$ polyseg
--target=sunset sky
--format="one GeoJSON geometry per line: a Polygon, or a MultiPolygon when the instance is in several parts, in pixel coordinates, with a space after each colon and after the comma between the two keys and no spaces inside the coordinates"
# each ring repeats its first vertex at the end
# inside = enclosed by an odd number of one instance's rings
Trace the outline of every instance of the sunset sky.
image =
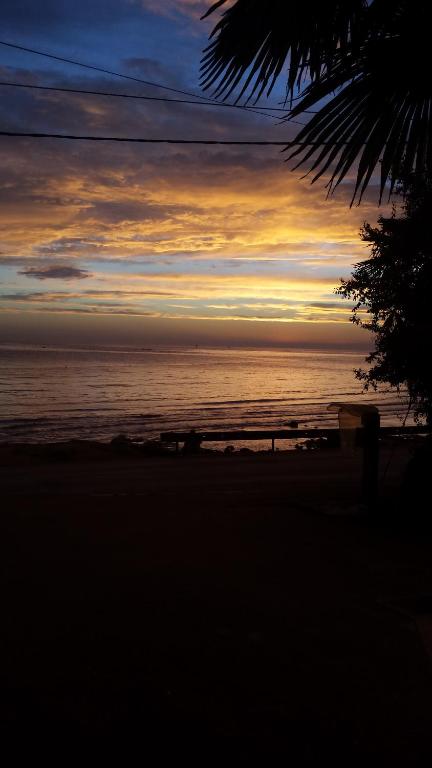
{"type": "MultiPolygon", "coordinates": [[[[367,335],[349,323],[350,305],[333,295],[340,277],[349,275],[351,266],[369,253],[357,234],[361,223],[378,219],[377,196],[373,188],[360,207],[349,208],[350,184],[346,183],[328,200],[323,181],[311,186],[300,171],[291,172],[278,147],[225,147],[145,145],[38,140],[0,136],[0,341],[51,343],[257,343],[368,346],[367,335]]],[[[91,64],[178,89],[199,94],[199,58],[215,19],[199,21],[209,3],[178,0],[2,0],[2,40],[91,64]]],[[[17,88],[2,85],[0,130],[163,138],[284,141],[294,137],[296,126],[242,110],[17,88]]],[[[186,99],[175,93],[66,64],[0,45],[0,81],[186,99]]],[[[283,81],[278,89],[264,105],[281,106],[283,81]]]]}

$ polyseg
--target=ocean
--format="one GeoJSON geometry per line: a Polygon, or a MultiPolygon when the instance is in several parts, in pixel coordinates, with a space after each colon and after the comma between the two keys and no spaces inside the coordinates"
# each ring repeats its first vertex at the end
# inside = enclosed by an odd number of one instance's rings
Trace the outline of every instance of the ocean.
{"type": "MultiPolygon", "coordinates": [[[[214,430],[284,428],[291,419],[298,421],[300,428],[327,427],[337,426],[335,415],[327,411],[328,404],[334,401],[376,404],[380,410],[382,424],[399,425],[406,414],[407,400],[393,391],[363,393],[361,383],[355,379],[352,369],[364,365],[364,355],[335,351],[200,348],[98,349],[4,346],[0,346],[0,442],[49,442],[79,439],[109,441],[118,434],[125,434],[136,440],[156,439],[162,431],[198,429],[214,430]]],[[[293,446],[280,441],[278,448],[293,446]]],[[[253,449],[264,447],[254,442],[253,449]]]]}

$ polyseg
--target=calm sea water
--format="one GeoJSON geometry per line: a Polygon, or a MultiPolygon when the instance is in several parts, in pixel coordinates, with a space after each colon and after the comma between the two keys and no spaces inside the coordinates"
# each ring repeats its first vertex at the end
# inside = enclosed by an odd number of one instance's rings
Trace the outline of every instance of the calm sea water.
{"type": "Polygon", "coordinates": [[[196,349],[184,348],[137,350],[22,348],[2,346],[0,350],[0,442],[32,442],[59,441],[75,438],[107,441],[119,433],[142,439],[157,437],[161,431],[191,429],[283,428],[293,418],[303,427],[336,426],[335,416],[326,410],[331,401],[365,402],[379,405],[383,424],[399,424],[406,411],[406,401],[393,392],[364,393],[352,370],[363,364],[365,356],[340,352],[226,349],[196,349]]]}

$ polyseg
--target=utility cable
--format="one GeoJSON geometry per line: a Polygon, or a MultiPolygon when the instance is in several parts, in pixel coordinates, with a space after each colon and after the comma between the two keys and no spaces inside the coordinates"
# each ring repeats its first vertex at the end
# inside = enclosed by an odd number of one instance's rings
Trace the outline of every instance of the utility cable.
{"type": "MultiPolygon", "coordinates": [[[[130,75],[109,70],[105,68],[85,63],[75,59],[71,59],[6,41],[0,40],[0,45],[25,52],[78,66],[143,84],[194,98],[199,99],[208,104],[212,103],[220,106],[231,107],[251,112],[264,111],[271,111],[284,112],[285,115],[287,110],[281,107],[273,107],[256,105],[252,107],[246,105],[230,104],[226,104],[210,97],[171,87],[162,84],[149,81],[130,75]]],[[[296,100],[301,96],[291,99],[296,100]]]]}
{"type": "Polygon", "coordinates": [[[75,59],[71,59],[9,42],[0,40],[0,44],[10,48],[45,57],[61,62],[70,64],[113,76],[118,77],[143,84],[152,87],[160,88],[175,93],[201,100],[208,103],[213,103],[225,106],[229,106],[244,110],[251,111],[255,109],[281,111],[287,112],[280,107],[249,107],[241,105],[226,104],[210,97],[175,88],[143,79],[138,77],[121,73],[98,66],[85,63],[75,59]]]}
{"type": "Polygon", "coordinates": [[[34,139],[46,138],[85,141],[101,141],[124,142],[150,144],[171,144],[194,145],[231,145],[254,146],[282,146],[286,148],[293,146],[322,146],[326,144],[333,146],[341,146],[346,145],[346,142],[307,142],[287,141],[245,140],[202,140],[154,138],[101,136],[85,135],[78,135],[38,132],[28,132],[8,131],[0,130],[0,136],[13,137],[36,138],[34,139]]]}
{"type": "MultiPolygon", "coordinates": [[[[32,84],[4,81],[0,81],[0,87],[6,87],[64,93],[90,95],[157,102],[194,105],[202,107],[218,107],[245,110],[264,117],[280,121],[285,120],[282,116],[270,114],[269,112],[261,112],[255,109],[227,103],[219,102],[201,102],[194,100],[159,97],[137,94],[132,94],[84,89],[53,86],[47,86],[32,84]]],[[[290,122],[305,126],[300,121],[292,120],[290,122]]]]}

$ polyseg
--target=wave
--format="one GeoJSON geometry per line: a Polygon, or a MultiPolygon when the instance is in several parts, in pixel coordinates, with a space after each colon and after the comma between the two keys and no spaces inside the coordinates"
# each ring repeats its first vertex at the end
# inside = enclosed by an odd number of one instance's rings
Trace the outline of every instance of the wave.
{"type": "Polygon", "coordinates": [[[127,350],[127,366],[122,349],[122,360],[115,350],[99,350],[97,355],[88,350],[71,362],[71,350],[53,355],[41,351],[34,366],[27,353],[15,353],[13,363],[7,364],[7,379],[3,368],[0,410],[0,440],[33,442],[80,438],[107,440],[122,432],[138,438],[154,437],[166,430],[210,429],[219,430],[265,428],[283,428],[289,420],[296,419],[302,426],[337,425],[337,417],[326,410],[330,402],[349,400],[366,403],[379,403],[384,421],[398,423],[398,413],[406,409],[406,404],[392,391],[369,394],[355,388],[350,362],[344,363],[341,355],[331,352],[320,370],[312,353],[282,357],[280,353],[244,351],[233,359],[235,351],[170,349],[127,350]]]}

